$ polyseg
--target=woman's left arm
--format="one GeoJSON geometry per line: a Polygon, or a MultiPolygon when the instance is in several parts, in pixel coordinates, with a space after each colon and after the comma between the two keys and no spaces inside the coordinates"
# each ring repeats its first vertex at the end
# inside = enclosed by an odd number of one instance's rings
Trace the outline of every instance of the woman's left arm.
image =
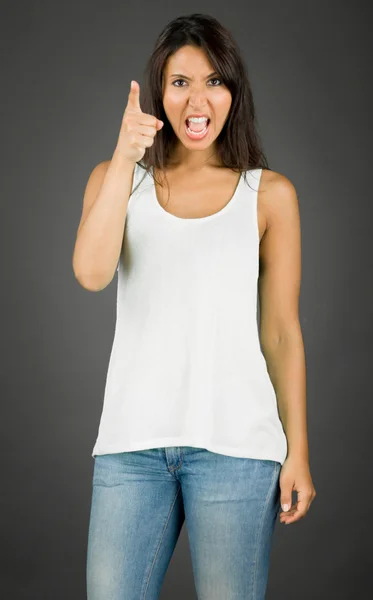
{"type": "Polygon", "coordinates": [[[266,217],[266,229],[260,244],[260,265],[258,287],[260,306],[260,341],[269,374],[275,390],[280,418],[287,438],[288,452],[280,474],[281,502],[284,512],[280,513],[280,520],[286,523],[293,522],[305,516],[316,493],[310,474],[306,411],[306,370],[304,346],[298,311],[301,276],[301,233],[299,207],[296,191],[292,183],[284,176],[278,173],[270,172],[268,179],[260,189],[258,201],[266,217]],[[292,506],[292,489],[298,492],[298,501],[292,506]],[[285,504],[290,508],[286,511],[285,504]]]}

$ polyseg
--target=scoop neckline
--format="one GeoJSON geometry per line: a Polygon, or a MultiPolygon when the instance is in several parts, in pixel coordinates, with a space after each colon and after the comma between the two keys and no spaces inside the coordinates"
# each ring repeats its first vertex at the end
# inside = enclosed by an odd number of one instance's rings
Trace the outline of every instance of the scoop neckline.
{"type": "Polygon", "coordinates": [[[164,214],[168,218],[172,219],[176,221],[188,223],[199,222],[204,222],[218,217],[227,212],[232,206],[238,198],[240,188],[244,173],[242,171],[241,173],[234,191],[233,194],[227,204],[223,206],[220,210],[210,215],[207,215],[203,217],[180,217],[169,212],[164,208],[161,205],[158,200],[154,180],[154,170],[151,166],[152,190],[152,196],[154,201],[158,208],[159,212],[164,214]]]}

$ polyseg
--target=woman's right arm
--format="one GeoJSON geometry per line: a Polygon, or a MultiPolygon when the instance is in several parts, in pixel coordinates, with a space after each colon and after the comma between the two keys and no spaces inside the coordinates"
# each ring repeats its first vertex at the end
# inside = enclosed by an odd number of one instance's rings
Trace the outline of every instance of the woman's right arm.
{"type": "Polygon", "coordinates": [[[82,217],[78,229],[73,258],[73,268],[75,276],[82,286],[91,291],[101,291],[112,281],[118,263],[122,246],[127,207],[132,188],[135,166],[143,157],[147,148],[153,145],[156,134],[165,124],[154,116],[142,112],[140,104],[140,86],[136,81],[132,81],[116,147],[111,161],[104,161],[96,166],[89,177],[84,196],[82,217]]]}
{"type": "Polygon", "coordinates": [[[116,148],[110,161],[105,161],[97,165],[93,170],[89,178],[84,195],[82,215],[78,229],[73,258],[73,269],[76,278],[83,287],[91,291],[100,291],[106,287],[114,277],[121,251],[128,203],[132,188],[134,172],[136,163],[125,158],[116,148]]]}

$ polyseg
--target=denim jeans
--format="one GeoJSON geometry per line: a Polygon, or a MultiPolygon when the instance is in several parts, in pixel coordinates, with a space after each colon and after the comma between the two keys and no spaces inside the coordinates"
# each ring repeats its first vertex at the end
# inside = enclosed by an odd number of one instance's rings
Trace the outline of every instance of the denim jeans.
{"type": "Polygon", "coordinates": [[[282,466],[279,461],[233,457],[190,446],[164,447],[95,456],[87,553],[87,600],[153,600],[158,599],[164,577],[185,519],[191,556],[194,582],[199,600],[264,600],[267,585],[272,539],[277,515],[280,509],[279,474],[282,466]]]}

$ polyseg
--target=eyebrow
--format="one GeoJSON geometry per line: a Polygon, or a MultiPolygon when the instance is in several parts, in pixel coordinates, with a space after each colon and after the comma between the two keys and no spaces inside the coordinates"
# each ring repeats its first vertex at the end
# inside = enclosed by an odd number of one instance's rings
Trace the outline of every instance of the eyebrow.
{"type": "MultiPolygon", "coordinates": [[[[187,80],[191,80],[191,78],[185,75],[179,73],[175,73],[169,76],[170,78],[175,76],[180,77],[181,77],[187,80]]],[[[215,71],[211,73],[205,78],[207,79],[215,75],[217,75],[219,74],[215,71]]]]}

